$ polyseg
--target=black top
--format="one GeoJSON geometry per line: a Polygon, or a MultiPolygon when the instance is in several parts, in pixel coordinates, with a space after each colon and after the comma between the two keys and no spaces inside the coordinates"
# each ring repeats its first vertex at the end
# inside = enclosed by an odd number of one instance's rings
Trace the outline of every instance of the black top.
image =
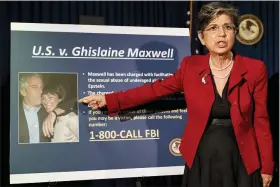
{"type": "Polygon", "coordinates": [[[228,90],[229,78],[227,82],[228,83],[226,83],[222,93],[222,98],[219,94],[217,90],[216,85],[214,80],[213,75],[211,75],[211,79],[212,79],[215,96],[215,100],[212,107],[211,114],[210,114],[212,119],[216,118],[217,119],[231,119],[230,116],[230,102],[228,101],[227,94],[228,90]]]}

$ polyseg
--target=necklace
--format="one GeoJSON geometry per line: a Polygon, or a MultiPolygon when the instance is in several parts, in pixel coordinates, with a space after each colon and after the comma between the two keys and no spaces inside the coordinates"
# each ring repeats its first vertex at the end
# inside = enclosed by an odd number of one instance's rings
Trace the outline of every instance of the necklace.
{"type": "Polygon", "coordinates": [[[225,67],[219,69],[214,67],[213,64],[212,59],[211,61],[211,56],[209,62],[210,68],[212,72],[213,76],[214,76],[219,79],[224,79],[228,77],[230,75],[233,65],[232,66],[233,62],[234,62],[232,57],[234,56],[232,55],[230,63],[225,67]],[[212,70],[221,71],[227,69],[229,67],[230,67],[227,73],[223,76],[219,76],[216,74],[214,74],[212,70]]]}
{"type": "Polygon", "coordinates": [[[227,78],[230,74],[231,73],[231,69],[230,69],[227,74],[223,76],[219,76],[213,73],[212,73],[215,77],[219,79],[223,79],[227,78]]]}
{"type": "Polygon", "coordinates": [[[222,68],[218,68],[214,66],[211,56],[210,57],[209,64],[211,69],[214,70],[218,71],[222,71],[228,68],[233,62],[233,55],[231,52],[231,59],[229,63],[224,67],[222,68]]]}

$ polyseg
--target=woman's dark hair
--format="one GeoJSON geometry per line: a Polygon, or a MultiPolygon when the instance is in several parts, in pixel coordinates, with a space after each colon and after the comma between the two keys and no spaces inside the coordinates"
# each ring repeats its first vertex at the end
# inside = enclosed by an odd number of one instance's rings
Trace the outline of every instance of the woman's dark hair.
{"type": "Polygon", "coordinates": [[[51,84],[47,85],[47,86],[43,88],[43,95],[48,94],[55,95],[59,96],[57,97],[63,101],[64,100],[66,96],[66,92],[63,86],[59,84],[51,84]]]}
{"type": "Polygon", "coordinates": [[[203,31],[210,22],[217,16],[222,14],[226,14],[231,17],[231,18],[236,29],[238,28],[238,13],[239,15],[238,9],[229,4],[220,2],[212,2],[202,6],[198,15],[196,26],[197,31],[199,32],[203,31]]]}

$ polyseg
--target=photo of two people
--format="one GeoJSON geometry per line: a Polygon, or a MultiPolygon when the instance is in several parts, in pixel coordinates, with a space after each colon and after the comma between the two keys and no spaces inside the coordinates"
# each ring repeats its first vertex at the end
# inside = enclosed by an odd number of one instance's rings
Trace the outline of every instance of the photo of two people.
{"type": "Polygon", "coordinates": [[[42,143],[53,142],[51,143],[79,142],[79,125],[77,105],[77,74],[55,73],[19,73],[19,103],[18,110],[19,114],[18,119],[18,134],[19,138],[18,143],[42,143]]]}

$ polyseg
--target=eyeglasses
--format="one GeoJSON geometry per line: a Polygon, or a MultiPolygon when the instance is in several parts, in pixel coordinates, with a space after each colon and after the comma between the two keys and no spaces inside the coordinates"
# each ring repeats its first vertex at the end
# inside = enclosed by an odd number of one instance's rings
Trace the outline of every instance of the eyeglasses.
{"type": "Polygon", "coordinates": [[[211,32],[213,34],[217,34],[219,32],[219,28],[222,27],[223,31],[228,33],[236,31],[235,30],[235,26],[232,24],[225,24],[221,26],[217,25],[218,24],[214,24],[212,25],[211,25],[205,28],[204,30],[207,31],[211,32]]]}

